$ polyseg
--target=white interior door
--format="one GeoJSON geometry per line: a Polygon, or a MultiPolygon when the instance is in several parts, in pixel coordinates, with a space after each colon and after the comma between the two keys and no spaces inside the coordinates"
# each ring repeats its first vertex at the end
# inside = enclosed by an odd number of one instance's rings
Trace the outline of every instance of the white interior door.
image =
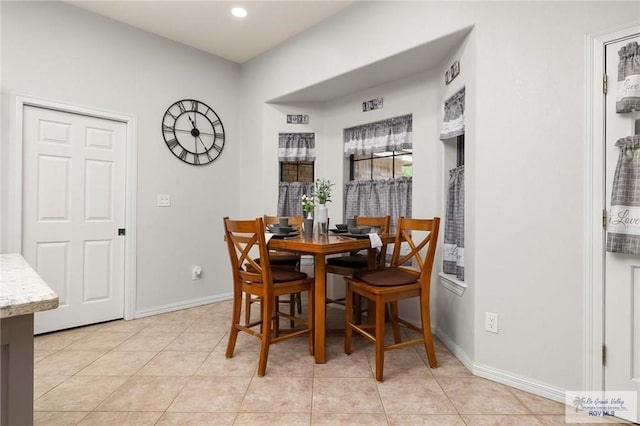
{"type": "Polygon", "coordinates": [[[59,308],[52,311],[37,313],[35,317],[35,332],[39,333],[79,326],[123,317],[124,295],[124,236],[118,236],[118,229],[125,226],[125,199],[126,123],[31,106],[25,106],[23,112],[23,217],[22,254],[59,296],[59,308]]]}
{"type": "MultiPolygon", "coordinates": [[[[640,255],[605,252],[605,330],[606,360],[604,368],[604,386],[606,391],[637,391],[640,399],[640,255]]],[[[616,113],[616,102],[618,86],[617,80],[619,59],[618,52],[622,47],[633,41],[640,43],[640,27],[624,39],[605,45],[605,64],[608,83],[608,93],[605,98],[605,145],[604,149],[606,161],[605,170],[605,204],[609,213],[609,232],[615,229],[611,222],[620,219],[620,211],[611,211],[610,206],[613,180],[620,151],[615,145],[618,139],[633,135],[635,120],[640,119],[640,112],[624,113],[616,113]]],[[[632,215],[640,214],[640,206],[630,209],[632,215]]],[[[621,413],[621,417],[629,418],[621,413]]]]}

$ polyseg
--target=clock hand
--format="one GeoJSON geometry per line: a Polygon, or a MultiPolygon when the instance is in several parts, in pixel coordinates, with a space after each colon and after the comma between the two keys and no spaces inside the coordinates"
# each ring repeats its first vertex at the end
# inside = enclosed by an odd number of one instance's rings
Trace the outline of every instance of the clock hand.
{"type": "Polygon", "coordinates": [[[197,128],[194,122],[188,114],[188,113],[186,114],[188,118],[194,129],[198,129],[197,128]]]}
{"type": "MultiPolygon", "coordinates": [[[[205,145],[199,135],[198,138],[198,139],[202,145],[206,152],[207,149],[206,145],[205,145]]],[[[197,152],[197,147],[196,150],[197,152]]]]}

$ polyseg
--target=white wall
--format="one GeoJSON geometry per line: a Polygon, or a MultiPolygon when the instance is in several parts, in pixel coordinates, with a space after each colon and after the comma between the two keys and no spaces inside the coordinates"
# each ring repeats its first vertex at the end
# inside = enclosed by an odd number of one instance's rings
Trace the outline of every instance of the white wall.
{"type": "MultiPolygon", "coordinates": [[[[475,25],[475,92],[466,99],[475,112],[472,150],[468,150],[467,164],[473,163],[475,170],[467,174],[467,181],[473,180],[470,197],[475,209],[475,228],[469,237],[475,245],[475,258],[466,260],[473,263],[475,364],[523,378],[526,382],[556,389],[577,389],[583,385],[582,299],[583,287],[583,231],[584,98],[585,34],[637,20],[640,10],[638,2],[513,2],[465,3],[370,2],[359,4],[242,66],[242,109],[250,119],[242,124],[243,151],[264,141],[261,107],[265,101],[323,81],[465,27],[475,25]],[[486,310],[500,314],[500,335],[483,332],[483,317],[486,310]]],[[[255,154],[249,164],[266,175],[269,169],[277,166],[255,154]]],[[[318,171],[328,170],[334,159],[318,157],[318,171]]],[[[261,196],[265,202],[276,195],[269,189],[261,196]]]]}
{"type": "Polygon", "coordinates": [[[11,250],[6,241],[6,217],[8,206],[6,200],[6,151],[8,147],[7,104],[10,92],[53,100],[69,104],[134,115],[137,119],[138,162],[137,167],[137,312],[142,313],[195,301],[228,297],[231,289],[228,259],[222,239],[222,217],[238,213],[239,182],[235,179],[241,164],[237,119],[238,109],[239,65],[233,63],[59,2],[2,2],[2,83],[3,113],[2,117],[3,221],[2,252],[11,250]],[[162,116],[169,105],[182,98],[198,99],[211,106],[222,119],[227,137],[224,151],[214,163],[199,167],[190,166],[176,159],[167,149],[160,130],[162,116]],[[171,208],[156,208],[157,193],[171,193],[171,208]],[[192,282],[190,271],[193,264],[200,264],[204,270],[202,280],[192,282]]]}
{"type": "MultiPolygon", "coordinates": [[[[442,286],[439,277],[435,277],[432,287],[436,333],[468,367],[472,364],[475,352],[475,295],[477,286],[475,272],[475,241],[476,219],[474,198],[475,194],[476,148],[476,64],[475,31],[442,63],[438,74],[440,78],[438,101],[440,108],[443,102],[465,86],[465,248],[465,281],[467,288],[462,295],[455,294],[442,286]],[[460,74],[448,85],[442,85],[442,76],[457,59],[460,64],[460,74]]],[[[449,170],[457,166],[457,152],[455,138],[442,143],[443,153],[442,183],[440,187],[442,199],[442,233],[444,237],[449,170]]],[[[435,272],[442,272],[442,259],[438,257],[435,272]]]]}

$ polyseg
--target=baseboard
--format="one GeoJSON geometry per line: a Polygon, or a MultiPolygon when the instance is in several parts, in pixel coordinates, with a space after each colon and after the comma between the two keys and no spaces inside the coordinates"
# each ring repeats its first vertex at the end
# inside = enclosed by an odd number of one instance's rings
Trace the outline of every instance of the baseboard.
{"type": "Polygon", "coordinates": [[[452,353],[472,374],[543,397],[565,404],[565,390],[540,382],[486,365],[475,363],[462,348],[455,343],[449,336],[440,329],[437,326],[434,333],[440,340],[452,353]]]}
{"type": "Polygon", "coordinates": [[[473,373],[474,369],[473,362],[466,352],[458,345],[445,333],[440,329],[436,327],[433,332],[438,338],[452,353],[469,371],[473,373]]]}
{"type": "Polygon", "coordinates": [[[233,294],[231,292],[218,295],[172,303],[141,310],[137,310],[134,315],[134,319],[166,313],[195,307],[218,302],[230,300],[233,298],[233,294]]]}
{"type": "Polygon", "coordinates": [[[565,404],[565,390],[521,376],[508,372],[497,369],[493,367],[475,363],[474,365],[473,374],[490,380],[516,388],[527,392],[547,398],[565,404]]]}

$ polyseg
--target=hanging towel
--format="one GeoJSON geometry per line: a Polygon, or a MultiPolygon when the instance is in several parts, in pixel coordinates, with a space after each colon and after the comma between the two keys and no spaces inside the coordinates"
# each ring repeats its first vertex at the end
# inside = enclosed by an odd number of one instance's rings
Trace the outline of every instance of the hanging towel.
{"type": "Polygon", "coordinates": [[[616,100],[616,113],[626,113],[634,111],[640,111],[640,47],[637,42],[630,42],[619,50],[618,76],[617,81],[618,84],[616,100]]]}
{"type": "Polygon", "coordinates": [[[620,150],[618,162],[615,172],[613,183],[607,231],[607,251],[612,252],[632,254],[640,254],[640,134],[619,139],[615,144],[620,150]]]}

